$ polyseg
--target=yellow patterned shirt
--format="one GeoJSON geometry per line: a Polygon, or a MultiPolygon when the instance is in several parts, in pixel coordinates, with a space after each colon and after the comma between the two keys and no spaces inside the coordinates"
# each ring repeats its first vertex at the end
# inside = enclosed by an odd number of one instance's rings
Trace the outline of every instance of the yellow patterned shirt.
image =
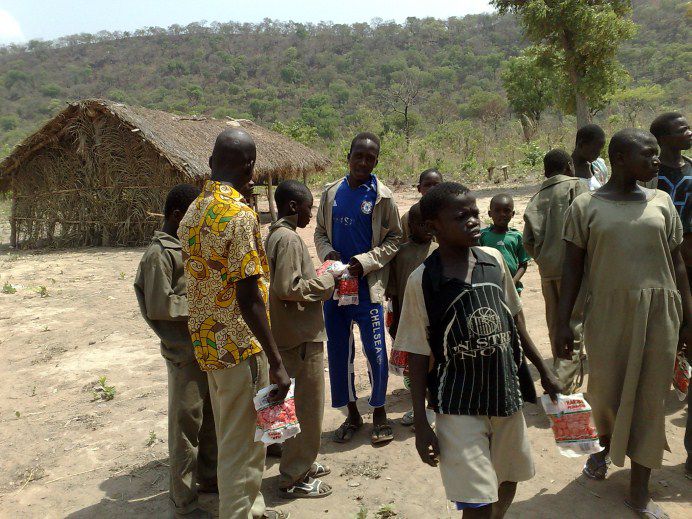
{"type": "Polygon", "coordinates": [[[257,214],[243,202],[242,196],[229,184],[209,180],[205,182],[202,193],[191,205],[181,222],[178,233],[182,245],[188,289],[189,317],[189,328],[197,360],[202,370],[207,371],[231,367],[263,350],[243,319],[236,298],[236,283],[245,278],[256,276],[258,286],[266,306],[268,298],[268,284],[269,268],[262,242],[257,214]]]}

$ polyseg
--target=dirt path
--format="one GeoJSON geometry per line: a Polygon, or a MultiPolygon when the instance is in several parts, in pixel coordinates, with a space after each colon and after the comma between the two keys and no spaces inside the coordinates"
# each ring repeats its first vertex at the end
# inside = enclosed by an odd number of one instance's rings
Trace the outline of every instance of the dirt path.
{"type": "MultiPolygon", "coordinates": [[[[0,285],[10,281],[18,290],[13,294],[0,294],[0,349],[4,357],[0,374],[0,518],[103,518],[164,517],[168,509],[166,373],[154,334],[147,329],[139,314],[131,283],[143,249],[98,249],[37,253],[10,253],[5,245],[0,254],[0,285]],[[93,387],[101,376],[117,391],[112,401],[94,400],[93,387]]],[[[347,445],[334,444],[329,438],[344,417],[339,410],[326,409],[322,458],[333,470],[327,480],[335,489],[328,499],[283,502],[276,493],[278,469],[275,459],[269,459],[263,488],[268,502],[292,512],[294,518],[354,518],[361,508],[369,510],[369,517],[386,517],[387,505],[402,519],[459,517],[447,507],[438,472],[417,460],[411,431],[397,423],[411,402],[399,378],[392,376],[387,407],[394,424],[395,441],[376,450],[370,445],[367,426],[347,445]]],[[[536,478],[519,486],[517,498],[507,517],[524,518],[634,518],[622,505],[630,469],[613,470],[607,482],[594,483],[579,476],[583,459],[568,459],[557,454],[547,420],[540,409],[529,404],[525,409],[537,470],[536,478]]],[[[670,391],[666,428],[672,452],[665,455],[664,470],[653,472],[652,489],[672,518],[691,516],[692,484],[683,476],[685,407],[670,391]]],[[[543,355],[550,356],[537,271],[533,266],[526,275],[523,302],[530,330],[543,355]]],[[[515,195],[517,206],[515,225],[521,228],[521,212],[535,186],[504,189],[515,195]]],[[[357,354],[357,384],[361,396],[367,395],[368,383],[363,355],[357,354]]],[[[396,193],[400,208],[407,209],[418,197],[414,191],[396,193]]],[[[482,214],[496,188],[478,189],[482,214]]],[[[303,236],[313,252],[311,226],[303,236]]],[[[202,503],[213,511],[216,504],[210,495],[202,503]]],[[[371,422],[370,410],[362,404],[367,424],[371,422]]],[[[1,240],[7,243],[6,225],[1,240]]]]}

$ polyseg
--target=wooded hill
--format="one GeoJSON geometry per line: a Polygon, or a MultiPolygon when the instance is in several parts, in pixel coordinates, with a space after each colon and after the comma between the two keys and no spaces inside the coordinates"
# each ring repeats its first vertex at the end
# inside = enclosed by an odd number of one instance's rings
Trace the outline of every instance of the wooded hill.
{"type": "MultiPolygon", "coordinates": [[[[98,96],[173,112],[249,118],[289,133],[300,140],[333,139],[358,129],[399,131],[404,123],[396,88],[411,77],[421,89],[406,114],[414,133],[459,118],[481,118],[509,113],[500,75],[503,62],[520,51],[527,44],[514,17],[489,14],[444,20],[410,18],[402,25],[380,20],[349,25],[322,23],[315,25],[267,20],[259,24],[221,23],[197,23],[165,29],[153,27],[130,33],[79,34],[49,42],[37,41],[0,48],[0,143],[5,155],[10,147],[73,99],[98,96]]],[[[634,108],[689,108],[692,72],[692,41],[690,37],[690,2],[679,0],[634,1],[633,19],[640,25],[637,35],[621,49],[620,59],[633,78],[627,88],[635,90],[634,108]],[[638,98],[636,87],[644,87],[638,98]]]]}

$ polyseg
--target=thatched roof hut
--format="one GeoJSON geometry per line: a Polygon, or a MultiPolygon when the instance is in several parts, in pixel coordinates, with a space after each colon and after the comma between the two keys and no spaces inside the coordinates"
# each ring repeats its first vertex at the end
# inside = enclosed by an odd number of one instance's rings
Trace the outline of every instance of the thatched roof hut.
{"type": "Polygon", "coordinates": [[[241,126],[252,135],[257,145],[256,182],[262,182],[269,178],[294,178],[325,169],[330,163],[324,156],[283,135],[266,129],[250,121],[184,116],[102,100],[85,100],[72,104],[17,146],[0,164],[0,191],[12,191],[11,242],[22,246],[137,245],[146,243],[161,221],[153,214],[161,212],[165,197],[170,187],[183,182],[201,184],[209,175],[208,159],[216,136],[230,126],[241,126]]]}

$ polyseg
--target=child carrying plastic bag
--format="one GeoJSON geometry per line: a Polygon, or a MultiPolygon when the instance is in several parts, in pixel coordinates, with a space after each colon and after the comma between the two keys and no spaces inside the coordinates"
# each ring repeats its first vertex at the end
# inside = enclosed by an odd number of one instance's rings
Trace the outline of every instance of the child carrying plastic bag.
{"type": "Polygon", "coordinates": [[[550,419],[552,428],[559,451],[563,455],[567,457],[576,457],[586,454],[593,454],[602,451],[594,423],[591,408],[589,404],[581,393],[569,395],[557,394],[557,403],[552,402],[549,395],[542,395],[541,400],[546,413],[550,419]]]}
{"type": "Polygon", "coordinates": [[[278,388],[275,383],[260,390],[253,400],[257,415],[257,422],[255,436],[255,442],[261,441],[267,445],[282,442],[301,433],[295,409],[294,392],[295,380],[291,378],[291,384],[288,392],[284,400],[274,403],[269,403],[268,398],[271,391],[278,388]]]}

